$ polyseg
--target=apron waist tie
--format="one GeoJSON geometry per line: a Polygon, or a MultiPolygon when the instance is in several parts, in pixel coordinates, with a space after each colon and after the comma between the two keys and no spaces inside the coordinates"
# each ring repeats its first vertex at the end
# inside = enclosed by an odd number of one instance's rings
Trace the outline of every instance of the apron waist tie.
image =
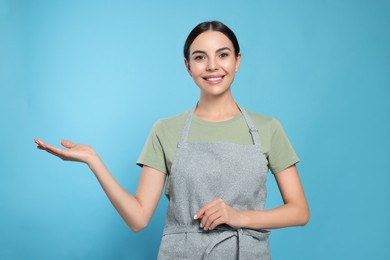
{"type": "Polygon", "coordinates": [[[271,232],[266,230],[240,229],[242,228],[236,229],[228,227],[217,228],[209,231],[205,231],[197,225],[181,225],[179,226],[169,226],[165,227],[164,231],[164,235],[167,234],[190,233],[199,233],[220,232],[220,234],[211,241],[208,245],[205,251],[203,256],[203,260],[207,260],[210,254],[214,247],[226,240],[232,237],[236,236],[238,239],[238,260],[241,259],[240,254],[241,254],[240,245],[240,241],[243,235],[247,235],[260,240],[268,238],[271,232]]]}

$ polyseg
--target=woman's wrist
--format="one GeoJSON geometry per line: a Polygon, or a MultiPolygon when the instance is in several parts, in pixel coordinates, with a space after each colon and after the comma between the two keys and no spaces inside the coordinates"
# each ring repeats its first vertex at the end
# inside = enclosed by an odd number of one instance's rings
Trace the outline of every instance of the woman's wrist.
{"type": "Polygon", "coordinates": [[[240,226],[243,228],[261,229],[260,225],[259,221],[261,213],[261,211],[259,210],[248,211],[250,210],[246,211],[241,211],[240,226]]]}
{"type": "Polygon", "coordinates": [[[241,226],[244,228],[250,228],[250,217],[248,215],[248,211],[242,211],[241,214],[242,212],[241,222],[241,226]]]}
{"type": "Polygon", "coordinates": [[[91,170],[93,170],[97,168],[100,163],[101,165],[101,160],[98,154],[91,148],[91,152],[88,154],[86,159],[85,162],[91,170]]]}

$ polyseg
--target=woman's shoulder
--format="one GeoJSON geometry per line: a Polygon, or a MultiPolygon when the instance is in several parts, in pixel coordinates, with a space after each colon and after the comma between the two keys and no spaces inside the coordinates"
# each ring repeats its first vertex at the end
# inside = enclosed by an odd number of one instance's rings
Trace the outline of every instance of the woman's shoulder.
{"type": "Polygon", "coordinates": [[[153,129],[157,132],[164,132],[168,131],[175,132],[182,129],[184,123],[188,115],[189,111],[188,109],[187,111],[168,117],[158,119],[155,123],[153,127],[153,129]]]}
{"type": "Polygon", "coordinates": [[[262,128],[266,127],[269,128],[273,128],[278,127],[280,126],[280,122],[275,118],[271,116],[258,113],[254,112],[250,110],[246,109],[246,110],[248,114],[251,118],[257,127],[262,128]]]}

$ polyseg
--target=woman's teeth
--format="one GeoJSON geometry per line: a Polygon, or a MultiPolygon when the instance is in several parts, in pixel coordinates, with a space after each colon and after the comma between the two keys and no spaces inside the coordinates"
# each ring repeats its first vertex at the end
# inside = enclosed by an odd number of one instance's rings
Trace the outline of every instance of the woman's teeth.
{"type": "Polygon", "coordinates": [[[222,77],[216,77],[212,78],[207,78],[208,81],[217,81],[222,79],[222,77]]]}

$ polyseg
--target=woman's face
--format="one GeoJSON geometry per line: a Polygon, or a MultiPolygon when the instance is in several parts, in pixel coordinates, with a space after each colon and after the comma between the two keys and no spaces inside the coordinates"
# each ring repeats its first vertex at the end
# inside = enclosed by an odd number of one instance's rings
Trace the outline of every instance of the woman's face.
{"type": "Polygon", "coordinates": [[[233,43],[223,33],[216,31],[206,31],[197,36],[190,46],[189,51],[189,60],[184,60],[188,71],[194,81],[199,86],[202,95],[207,95],[220,96],[230,91],[230,87],[233,81],[235,73],[237,72],[240,64],[241,54],[236,57],[234,51],[233,43]]]}

